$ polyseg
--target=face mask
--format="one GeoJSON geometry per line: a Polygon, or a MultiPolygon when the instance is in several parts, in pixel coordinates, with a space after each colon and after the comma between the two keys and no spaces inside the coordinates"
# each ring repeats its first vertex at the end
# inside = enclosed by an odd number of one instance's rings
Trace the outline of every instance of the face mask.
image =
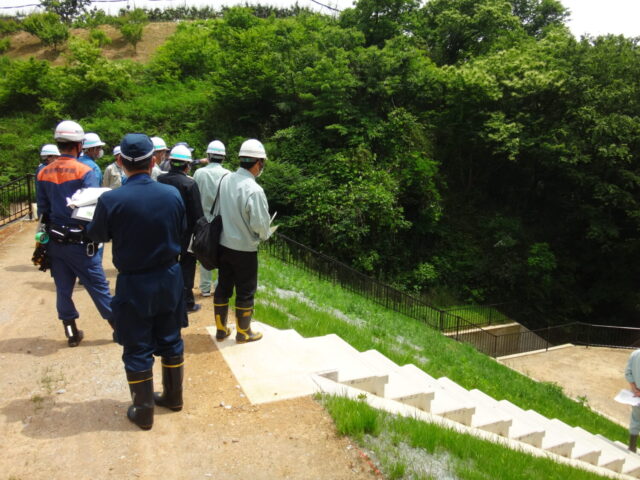
{"type": "Polygon", "coordinates": [[[98,159],[102,158],[104,154],[104,150],[102,149],[100,149],[97,156],[98,159]]]}
{"type": "Polygon", "coordinates": [[[262,163],[260,171],[258,173],[255,178],[259,178],[262,174],[263,173],[265,164],[263,163],[262,163]]]}

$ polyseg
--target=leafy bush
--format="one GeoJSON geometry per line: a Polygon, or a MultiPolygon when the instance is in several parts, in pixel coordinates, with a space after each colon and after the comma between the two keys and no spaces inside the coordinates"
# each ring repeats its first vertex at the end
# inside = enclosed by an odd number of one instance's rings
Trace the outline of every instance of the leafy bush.
{"type": "Polygon", "coordinates": [[[11,41],[10,38],[6,37],[4,38],[0,38],[0,53],[4,53],[9,49],[11,45],[11,41]]]}
{"type": "Polygon", "coordinates": [[[95,28],[90,30],[89,39],[95,44],[100,47],[104,47],[105,45],[109,45],[112,43],[112,39],[102,30],[95,28]]]}
{"type": "Polygon", "coordinates": [[[12,18],[4,18],[0,17],[0,36],[8,35],[13,33],[17,31],[21,28],[18,22],[12,18]]]}
{"type": "Polygon", "coordinates": [[[61,20],[60,16],[52,12],[47,12],[43,13],[35,13],[28,16],[24,19],[22,25],[25,31],[34,35],[40,39],[44,45],[58,47],[68,39],[69,35],[69,29],[61,20]]]}

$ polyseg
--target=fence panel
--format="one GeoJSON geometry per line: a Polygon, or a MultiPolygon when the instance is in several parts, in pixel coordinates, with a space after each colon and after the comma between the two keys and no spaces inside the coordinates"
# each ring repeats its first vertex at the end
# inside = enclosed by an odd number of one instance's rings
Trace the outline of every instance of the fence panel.
{"type": "Polygon", "coordinates": [[[28,175],[0,186],[0,226],[4,225],[28,215],[33,219],[34,215],[32,204],[35,200],[35,192],[34,175],[28,175]]]}

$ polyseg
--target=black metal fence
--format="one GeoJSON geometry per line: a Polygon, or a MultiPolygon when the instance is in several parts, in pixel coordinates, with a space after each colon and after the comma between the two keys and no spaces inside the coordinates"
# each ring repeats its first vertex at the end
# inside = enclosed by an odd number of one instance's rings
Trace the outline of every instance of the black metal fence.
{"type": "Polygon", "coordinates": [[[492,347],[495,343],[495,336],[481,327],[457,315],[437,308],[428,304],[422,300],[363,274],[343,263],[326,255],[316,251],[281,234],[276,234],[264,245],[269,253],[283,261],[315,274],[319,277],[340,285],[344,289],[357,293],[369,300],[414,319],[421,321],[438,330],[450,333],[451,338],[463,341],[470,336],[468,332],[473,332],[474,344],[476,348],[492,356],[492,347]]]}
{"type": "Polygon", "coordinates": [[[341,286],[345,289],[359,294],[371,301],[425,323],[455,340],[471,344],[478,350],[492,357],[502,356],[544,349],[557,345],[569,343],[588,346],[606,346],[622,348],[640,348],[640,328],[594,325],[579,322],[533,330],[527,330],[522,326],[518,332],[495,334],[483,327],[497,323],[499,317],[491,317],[489,313],[478,309],[482,321],[478,324],[452,312],[458,312],[458,309],[446,310],[437,308],[413,296],[365,275],[339,261],[295,241],[281,234],[276,234],[264,246],[269,253],[279,259],[341,286]]]}
{"type": "Polygon", "coordinates": [[[0,186],[0,226],[5,225],[15,220],[28,216],[33,219],[35,214],[33,211],[32,205],[35,200],[35,188],[34,175],[30,174],[0,186]]]}
{"type": "Polygon", "coordinates": [[[468,305],[448,307],[443,308],[443,310],[463,318],[472,323],[479,326],[488,326],[504,324],[512,321],[508,316],[503,314],[498,308],[506,306],[505,302],[500,304],[484,305],[468,305]]]}

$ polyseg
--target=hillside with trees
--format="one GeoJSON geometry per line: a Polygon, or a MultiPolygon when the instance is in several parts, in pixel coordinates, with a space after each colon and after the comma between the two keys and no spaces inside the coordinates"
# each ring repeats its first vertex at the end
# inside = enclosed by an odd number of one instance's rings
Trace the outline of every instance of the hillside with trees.
{"type": "MultiPolygon", "coordinates": [[[[557,0],[431,0],[423,5],[413,0],[362,0],[335,18],[299,9],[235,8],[191,14],[146,63],[106,59],[99,34],[70,37],[50,46],[67,52],[60,66],[46,60],[0,57],[0,183],[34,171],[39,146],[50,141],[52,129],[60,119],[73,118],[113,146],[126,132],[139,131],[164,137],[167,142],[188,141],[201,154],[209,141],[219,137],[235,153],[244,138],[257,137],[265,142],[270,160],[260,181],[281,224],[280,232],[442,306],[450,302],[505,303],[514,317],[536,327],[576,320],[607,324],[634,324],[640,309],[640,81],[639,40],[620,36],[574,39],[565,24],[567,13],[557,0]]],[[[174,20],[177,14],[123,12],[122,17],[110,18],[94,11],[76,17],[77,26],[95,30],[102,24],[140,25],[149,20],[174,20]]],[[[4,20],[0,29],[8,39],[14,22],[19,29],[27,20],[4,20]]]]}

